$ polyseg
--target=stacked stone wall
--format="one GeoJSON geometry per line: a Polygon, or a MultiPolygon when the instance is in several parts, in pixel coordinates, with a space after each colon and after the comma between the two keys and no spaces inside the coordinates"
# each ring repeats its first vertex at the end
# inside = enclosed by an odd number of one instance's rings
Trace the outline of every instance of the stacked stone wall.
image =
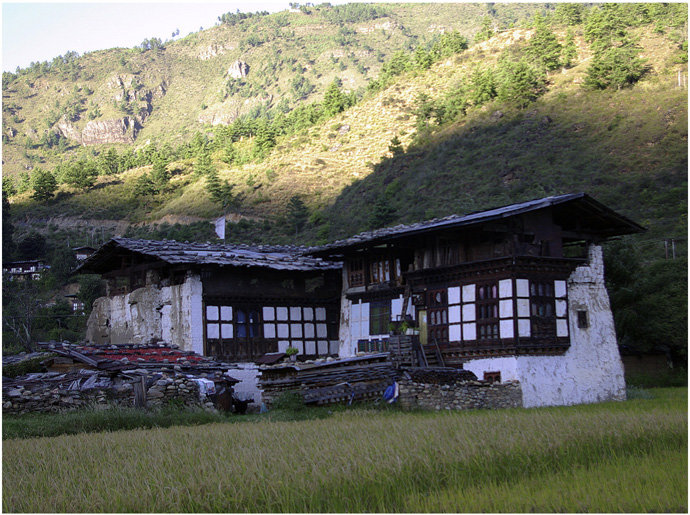
{"type": "Polygon", "coordinates": [[[400,378],[398,382],[399,386],[399,402],[402,407],[408,409],[416,408],[434,410],[448,409],[453,410],[478,409],[482,408],[491,409],[517,407],[522,407],[522,391],[519,381],[509,381],[502,383],[488,383],[477,381],[469,381],[452,384],[436,384],[416,382],[406,378],[400,378]]]}
{"type": "MultiPolygon", "coordinates": [[[[90,407],[105,408],[134,406],[134,387],[132,383],[124,383],[108,388],[95,388],[81,391],[55,387],[55,385],[34,383],[25,385],[18,384],[8,388],[3,388],[3,414],[15,414],[69,411],[90,407]]],[[[182,376],[171,376],[165,375],[148,386],[146,394],[147,407],[158,407],[172,402],[191,407],[196,406],[212,410],[213,404],[208,397],[200,398],[198,385],[190,378],[182,376]]]]}

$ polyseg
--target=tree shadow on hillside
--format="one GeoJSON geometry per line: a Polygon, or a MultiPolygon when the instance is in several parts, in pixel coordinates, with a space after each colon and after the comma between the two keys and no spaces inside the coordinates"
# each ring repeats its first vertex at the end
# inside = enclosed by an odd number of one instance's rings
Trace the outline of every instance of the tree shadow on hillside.
{"type": "Polygon", "coordinates": [[[620,146],[621,134],[602,134],[600,120],[591,121],[549,111],[549,115],[535,109],[506,115],[498,111],[475,125],[462,127],[441,138],[437,137],[400,155],[382,160],[367,177],[345,188],[324,214],[330,225],[332,238],[341,238],[376,226],[376,216],[372,217],[373,206],[384,202],[392,211],[392,223],[408,223],[451,214],[462,214],[540,197],[582,191],[617,210],[640,221],[660,216],[682,218],[686,205],[685,194],[687,182],[687,147],[681,134],[676,144],[685,149],[670,154],[666,148],[658,153],[667,157],[651,170],[641,165],[631,170],[637,156],[620,157],[632,150],[620,146]]]}

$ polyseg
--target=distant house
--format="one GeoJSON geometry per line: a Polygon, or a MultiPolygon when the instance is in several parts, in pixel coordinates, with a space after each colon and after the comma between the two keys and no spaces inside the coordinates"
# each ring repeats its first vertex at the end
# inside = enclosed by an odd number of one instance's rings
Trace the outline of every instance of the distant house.
{"type": "Polygon", "coordinates": [[[46,265],[44,260],[26,260],[22,261],[3,263],[3,274],[10,280],[39,280],[46,269],[47,271],[50,267],[46,265]]]}
{"type": "Polygon", "coordinates": [[[337,354],[341,265],[304,255],[301,250],[293,247],[256,247],[113,238],[78,266],[77,272],[101,274],[107,282],[107,295],[96,300],[88,322],[87,339],[93,343],[146,343],[162,341],[177,345],[182,349],[231,361],[252,361],[269,352],[282,352],[289,346],[296,347],[301,355],[312,357],[337,354]]]}
{"type": "Polygon", "coordinates": [[[391,322],[407,319],[418,326],[420,343],[437,351],[445,362],[474,372],[480,379],[521,382],[524,406],[571,404],[621,398],[625,396],[625,384],[604,277],[601,243],[609,237],[644,231],[642,227],[582,193],[540,199],[475,213],[366,232],[312,251],[311,256],[344,261],[339,354],[348,357],[360,351],[385,350],[391,322]]]}
{"type": "Polygon", "coordinates": [[[79,314],[83,314],[85,310],[85,306],[84,302],[80,300],[76,294],[68,294],[64,296],[67,300],[73,313],[79,314]]]}
{"type": "Polygon", "coordinates": [[[82,246],[71,249],[74,251],[76,259],[80,262],[86,259],[92,255],[96,250],[95,248],[88,246],[82,246]]]}

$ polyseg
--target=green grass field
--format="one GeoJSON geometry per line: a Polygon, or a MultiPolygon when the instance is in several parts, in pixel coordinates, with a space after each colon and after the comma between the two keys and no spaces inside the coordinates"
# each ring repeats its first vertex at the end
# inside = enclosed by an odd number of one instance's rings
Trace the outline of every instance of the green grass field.
{"type": "Polygon", "coordinates": [[[590,512],[687,512],[687,388],[651,389],[626,402],[558,408],[434,413],[385,411],[363,408],[335,412],[327,418],[298,421],[279,421],[256,418],[241,424],[222,423],[8,440],[3,441],[3,511],[12,512],[416,512],[550,511],[590,512]]]}

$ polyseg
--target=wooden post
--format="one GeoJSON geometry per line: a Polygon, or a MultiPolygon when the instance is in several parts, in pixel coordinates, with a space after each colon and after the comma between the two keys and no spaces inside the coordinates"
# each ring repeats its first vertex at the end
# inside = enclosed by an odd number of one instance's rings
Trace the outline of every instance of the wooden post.
{"type": "Polygon", "coordinates": [[[146,408],[146,381],[145,376],[141,376],[140,381],[133,383],[134,395],[134,407],[139,408],[146,408]]]}

